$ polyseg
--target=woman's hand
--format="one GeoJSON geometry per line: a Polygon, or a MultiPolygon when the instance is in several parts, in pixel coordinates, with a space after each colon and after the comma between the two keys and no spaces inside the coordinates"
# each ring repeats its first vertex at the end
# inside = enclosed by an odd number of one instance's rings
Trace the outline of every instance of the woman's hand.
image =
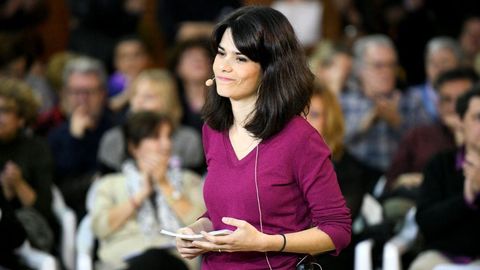
{"type": "Polygon", "coordinates": [[[204,231],[201,232],[207,241],[193,241],[192,244],[199,249],[217,252],[228,252],[251,251],[258,251],[260,252],[267,251],[267,235],[259,231],[253,226],[246,221],[233,218],[224,217],[222,219],[223,223],[233,226],[238,228],[233,233],[225,236],[214,236],[210,235],[204,231]]]}
{"type": "MultiPolygon", "coordinates": [[[[209,251],[195,246],[192,241],[182,239],[177,237],[176,240],[176,245],[177,249],[182,257],[188,259],[193,259],[202,254],[209,251]]],[[[178,233],[187,234],[195,234],[193,230],[192,229],[188,227],[183,227],[185,228],[182,228],[177,231],[178,233]]]]}

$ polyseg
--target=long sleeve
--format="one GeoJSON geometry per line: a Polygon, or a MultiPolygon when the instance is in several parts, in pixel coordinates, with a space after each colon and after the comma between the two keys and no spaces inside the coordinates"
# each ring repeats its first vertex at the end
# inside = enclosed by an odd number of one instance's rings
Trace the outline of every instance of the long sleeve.
{"type": "Polygon", "coordinates": [[[51,218],[52,210],[52,196],[51,189],[53,182],[53,163],[50,150],[46,144],[42,141],[38,141],[32,146],[36,149],[31,149],[32,153],[32,156],[38,157],[32,164],[32,168],[31,179],[26,179],[35,191],[37,196],[34,206],[37,209],[45,216],[48,218],[51,218]]]}
{"type": "Polygon", "coordinates": [[[107,176],[96,181],[100,181],[95,192],[94,202],[94,206],[91,213],[92,217],[92,228],[95,235],[99,238],[103,240],[113,233],[108,223],[109,211],[117,204],[122,203],[122,197],[124,200],[128,200],[127,196],[121,196],[123,195],[120,189],[117,188],[118,182],[125,183],[119,175],[110,175],[112,176],[107,176]]]}
{"type": "Polygon", "coordinates": [[[480,215],[473,209],[469,208],[463,197],[463,188],[464,178],[461,169],[456,169],[455,164],[455,156],[454,152],[448,152],[437,155],[427,166],[424,172],[424,177],[417,203],[417,212],[416,219],[420,229],[425,238],[425,241],[428,248],[436,249],[458,255],[478,255],[480,251],[480,247],[478,243],[480,240],[480,215]]]}
{"type": "Polygon", "coordinates": [[[333,166],[328,148],[317,133],[312,133],[307,140],[304,140],[304,144],[299,146],[295,155],[296,178],[306,200],[311,213],[313,224],[330,236],[335,245],[337,254],[350,243],[351,229],[351,223],[350,212],[341,193],[333,166]]]}

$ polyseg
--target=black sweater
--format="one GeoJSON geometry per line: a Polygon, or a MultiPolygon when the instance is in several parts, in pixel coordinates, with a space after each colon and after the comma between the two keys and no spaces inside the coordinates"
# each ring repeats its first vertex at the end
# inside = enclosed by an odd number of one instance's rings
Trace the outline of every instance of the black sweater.
{"type": "Polygon", "coordinates": [[[463,196],[464,178],[462,170],[456,167],[456,159],[457,151],[447,151],[436,155],[429,163],[424,171],[424,177],[417,203],[417,214],[416,219],[421,231],[425,238],[425,242],[427,249],[434,249],[442,251],[452,255],[456,255],[471,256],[475,257],[480,255],[480,210],[469,207],[465,201],[463,196]]]}

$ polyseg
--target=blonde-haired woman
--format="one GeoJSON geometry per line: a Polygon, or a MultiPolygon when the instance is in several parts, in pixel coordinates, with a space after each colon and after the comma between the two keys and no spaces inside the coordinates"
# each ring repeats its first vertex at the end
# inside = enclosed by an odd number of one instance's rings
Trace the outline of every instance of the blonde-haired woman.
{"type": "MultiPolygon", "coordinates": [[[[202,145],[200,135],[192,128],[181,125],[182,109],[179,99],[178,92],[174,78],[168,71],[160,69],[149,69],[140,73],[130,86],[132,94],[130,101],[130,112],[151,111],[166,114],[172,119],[174,131],[172,136],[173,144],[173,160],[178,162],[172,162],[173,165],[196,170],[197,171],[201,170],[204,162],[202,145]]],[[[124,136],[120,127],[115,127],[104,135],[100,143],[98,158],[103,172],[119,171],[126,156],[124,136]]]]}

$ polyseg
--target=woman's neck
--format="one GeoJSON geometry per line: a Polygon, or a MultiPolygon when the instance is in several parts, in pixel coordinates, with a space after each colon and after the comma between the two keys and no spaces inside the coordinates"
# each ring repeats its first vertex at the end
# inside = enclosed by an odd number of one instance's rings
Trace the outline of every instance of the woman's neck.
{"type": "Polygon", "coordinates": [[[252,99],[250,100],[239,100],[241,101],[230,100],[232,107],[232,112],[234,117],[234,121],[233,125],[234,125],[236,129],[241,130],[239,129],[244,129],[244,127],[253,116],[253,114],[255,106],[256,99],[252,99]]]}

